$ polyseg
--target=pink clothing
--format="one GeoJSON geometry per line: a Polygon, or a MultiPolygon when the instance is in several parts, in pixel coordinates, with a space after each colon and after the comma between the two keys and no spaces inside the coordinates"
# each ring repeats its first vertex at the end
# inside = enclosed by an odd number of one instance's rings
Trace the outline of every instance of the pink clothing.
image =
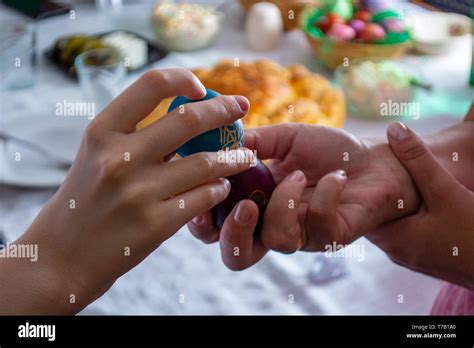
{"type": "Polygon", "coordinates": [[[474,315],[474,291],[449,283],[445,283],[442,288],[436,299],[431,311],[431,315],[474,315]]]}

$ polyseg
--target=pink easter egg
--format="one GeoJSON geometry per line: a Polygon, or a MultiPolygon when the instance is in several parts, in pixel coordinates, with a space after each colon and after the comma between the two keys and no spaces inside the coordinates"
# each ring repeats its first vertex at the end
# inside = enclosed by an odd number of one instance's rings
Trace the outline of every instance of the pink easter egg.
{"type": "Polygon", "coordinates": [[[364,28],[365,28],[366,24],[363,20],[357,19],[353,19],[349,22],[349,26],[354,29],[355,33],[356,33],[356,37],[359,37],[364,28]]]}
{"type": "Polygon", "coordinates": [[[373,23],[368,23],[362,31],[359,38],[365,42],[370,43],[376,41],[382,40],[384,39],[386,34],[384,28],[380,25],[373,23]]]}
{"type": "Polygon", "coordinates": [[[336,23],[329,30],[327,34],[328,37],[336,41],[349,41],[354,39],[356,35],[356,33],[354,29],[350,26],[346,24],[336,23]]]}

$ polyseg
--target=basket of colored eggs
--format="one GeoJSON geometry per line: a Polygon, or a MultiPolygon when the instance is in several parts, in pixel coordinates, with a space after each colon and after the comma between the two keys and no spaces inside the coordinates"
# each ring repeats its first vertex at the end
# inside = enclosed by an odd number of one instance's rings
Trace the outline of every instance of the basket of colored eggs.
{"type": "Polygon", "coordinates": [[[369,57],[394,58],[402,56],[411,45],[410,32],[403,19],[402,13],[388,7],[386,1],[380,0],[360,0],[354,3],[350,0],[325,0],[320,7],[307,7],[301,15],[300,23],[310,43],[317,58],[327,67],[333,70],[341,64],[349,64],[349,60],[369,57]]]}

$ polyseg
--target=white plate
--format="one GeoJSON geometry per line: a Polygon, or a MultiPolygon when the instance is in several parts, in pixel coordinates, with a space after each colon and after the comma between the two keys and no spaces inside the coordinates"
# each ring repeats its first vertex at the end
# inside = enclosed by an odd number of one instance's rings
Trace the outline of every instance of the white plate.
{"type": "MultiPolygon", "coordinates": [[[[24,117],[13,118],[2,122],[2,128],[4,132],[40,145],[60,158],[72,162],[78,149],[83,132],[89,122],[86,117],[67,117],[31,115],[24,117]]],[[[48,158],[14,141],[0,142],[0,183],[30,187],[49,187],[60,186],[68,172],[55,167],[48,158]]]]}

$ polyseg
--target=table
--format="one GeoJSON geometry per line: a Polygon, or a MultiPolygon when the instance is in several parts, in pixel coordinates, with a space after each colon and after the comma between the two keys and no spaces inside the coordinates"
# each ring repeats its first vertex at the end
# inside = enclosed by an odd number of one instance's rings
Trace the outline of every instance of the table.
{"type": "MultiPolygon", "coordinates": [[[[378,249],[363,238],[356,242],[364,249],[364,260],[347,259],[348,274],[342,278],[326,284],[315,284],[308,273],[313,263],[314,254],[298,253],[290,256],[271,253],[259,264],[244,272],[231,272],[222,264],[217,245],[206,246],[191,237],[188,229],[184,228],[134,269],[119,279],[107,293],[84,310],[82,314],[427,314],[440,286],[440,281],[405,269],[394,264],[378,249]]],[[[227,15],[227,25],[214,47],[190,54],[172,53],[165,59],[155,64],[155,68],[172,67],[191,67],[201,64],[212,64],[221,58],[236,57],[243,59],[271,58],[284,65],[302,63],[314,70],[320,69],[312,57],[310,48],[301,32],[286,33],[281,49],[269,54],[259,54],[246,49],[241,25],[243,13],[238,6],[232,6],[227,15]]],[[[63,100],[79,100],[81,96],[76,84],[52,68],[41,56],[37,85],[31,89],[13,92],[1,92],[2,118],[7,119],[30,113],[46,119],[52,112],[54,103],[63,100]]],[[[56,188],[41,189],[21,188],[0,185],[0,230],[9,240],[13,240],[25,230],[56,188]]],[[[452,56],[431,58],[411,56],[405,60],[417,65],[446,96],[465,96],[473,93],[467,87],[470,47],[465,47],[465,51],[455,52],[452,56]]],[[[110,29],[111,24],[87,6],[78,6],[74,21],[63,16],[41,21],[38,26],[38,46],[40,53],[59,36],[79,31],[91,33],[110,29]]],[[[460,112],[454,114],[406,121],[417,131],[428,132],[459,122],[460,112]]],[[[349,119],[344,128],[359,136],[383,136],[389,120],[374,122],[349,119]]],[[[142,25],[142,33],[152,38],[152,33],[143,21],[135,21],[132,25],[142,25]]],[[[127,84],[137,78],[136,74],[128,77],[127,84]]]]}

